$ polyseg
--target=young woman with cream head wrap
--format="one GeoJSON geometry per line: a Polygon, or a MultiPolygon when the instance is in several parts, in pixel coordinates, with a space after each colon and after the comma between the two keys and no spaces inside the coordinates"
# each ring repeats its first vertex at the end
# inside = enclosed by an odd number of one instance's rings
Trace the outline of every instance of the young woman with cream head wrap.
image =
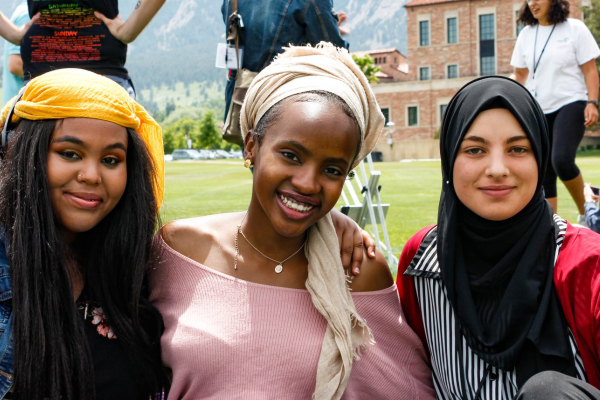
{"type": "Polygon", "coordinates": [[[15,127],[4,153],[0,175],[0,223],[3,228],[0,246],[0,278],[2,319],[0,398],[23,399],[147,399],[160,393],[165,385],[158,346],[162,323],[160,316],[144,295],[143,280],[163,192],[163,162],[161,129],[152,118],[117,83],[85,70],[61,69],[35,78],[25,87],[21,98],[12,100],[2,112],[1,123],[5,124],[11,107],[15,104],[11,122],[15,127]]]}
{"type": "Polygon", "coordinates": [[[246,166],[254,165],[252,197],[247,212],[219,215],[179,221],[166,225],[157,239],[163,247],[162,264],[150,273],[151,300],[164,316],[165,332],[162,339],[163,361],[173,369],[172,398],[235,398],[254,399],[305,398],[324,399],[378,398],[433,398],[424,351],[413,332],[404,324],[396,290],[388,266],[381,254],[363,262],[361,274],[348,285],[342,266],[336,233],[329,214],[339,197],[347,175],[372,149],[381,132],[384,120],[367,80],[347,52],[325,43],[315,47],[290,47],[256,77],[248,91],[241,113],[241,125],[245,143],[246,166]]]}

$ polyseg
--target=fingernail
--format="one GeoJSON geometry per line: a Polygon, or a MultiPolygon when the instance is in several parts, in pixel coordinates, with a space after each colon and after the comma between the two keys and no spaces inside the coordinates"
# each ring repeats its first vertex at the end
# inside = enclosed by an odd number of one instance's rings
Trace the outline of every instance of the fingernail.
{"type": "Polygon", "coordinates": [[[353,272],[354,272],[355,275],[358,275],[359,273],[359,268],[354,268],[353,272]]]}

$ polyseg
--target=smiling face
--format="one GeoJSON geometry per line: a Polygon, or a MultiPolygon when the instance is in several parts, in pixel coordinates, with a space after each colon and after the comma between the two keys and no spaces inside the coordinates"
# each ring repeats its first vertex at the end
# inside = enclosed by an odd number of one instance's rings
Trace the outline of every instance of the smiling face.
{"type": "Polygon", "coordinates": [[[550,10],[551,5],[553,0],[528,0],[528,6],[534,18],[538,20],[541,24],[546,25],[550,10]]]}
{"type": "Polygon", "coordinates": [[[486,219],[496,221],[505,220],[515,215],[529,203],[536,190],[538,179],[538,168],[530,141],[515,117],[507,109],[490,109],[479,114],[464,137],[454,164],[453,175],[454,190],[460,201],[473,212],[486,219]]]}
{"type": "Polygon", "coordinates": [[[86,232],[93,228],[115,208],[124,193],[127,181],[127,167],[126,162],[128,139],[126,128],[111,122],[84,118],[70,118],[57,122],[50,140],[47,163],[47,174],[51,203],[56,222],[63,230],[68,239],[72,239],[79,233],[86,232]]]}
{"type": "Polygon", "coordinates": [[[246,157],[254,163],[254,184],[250,211],[255,210],[267,218],[277,233],[286,237],[297,237],[332,209],[340,196],[347,175],[356,154],[360,135],[355,121],[345,113],[341,106],[328,101],[298,101],[290,98],[283,101],[279,106],[278,118],[268,126],[259,144],[254,136],[249,134],[246,143],[246,157]]]}

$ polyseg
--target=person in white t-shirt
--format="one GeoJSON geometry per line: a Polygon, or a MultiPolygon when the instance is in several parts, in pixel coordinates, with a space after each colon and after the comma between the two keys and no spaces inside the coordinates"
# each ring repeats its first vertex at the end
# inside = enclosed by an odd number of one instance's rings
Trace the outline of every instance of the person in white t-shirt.
{"type": "Polygon", "coordinates": [[[519,21],[525,25],[518,37],[510,64],[516,68],[513,78],[528,88],[542,107],[549,125],[552,145],[551,164],[548,168],[544,180],[545,196],[557,213],[557,195],[556,182],[558,176],[565,185],[576,204],[579,212],[578,223],[585,225],[585,213],[583,191],[584,181],[580,171],[575,162],[575,154],[586,128],[594,125],[598,119],[598,103],[599,81],[595,60],[600,54],[600,50],[590,31],[581,20],[569,18],[569,2],[565,0],[530,0],[524,4],[520,12],[519,21]]]}

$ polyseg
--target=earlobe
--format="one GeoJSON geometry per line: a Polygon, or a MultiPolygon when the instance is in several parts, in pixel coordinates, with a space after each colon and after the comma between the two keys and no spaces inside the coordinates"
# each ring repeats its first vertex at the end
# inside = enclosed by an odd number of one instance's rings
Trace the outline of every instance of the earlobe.
{"type": "Polygon", "coordinates": [[[244,159],[249,160],[253,164],[254,164],[254,160],[256,149],[256,140],[255,135],[253,131],[249,131],[245,138],[244,143],[244,159]]]}

